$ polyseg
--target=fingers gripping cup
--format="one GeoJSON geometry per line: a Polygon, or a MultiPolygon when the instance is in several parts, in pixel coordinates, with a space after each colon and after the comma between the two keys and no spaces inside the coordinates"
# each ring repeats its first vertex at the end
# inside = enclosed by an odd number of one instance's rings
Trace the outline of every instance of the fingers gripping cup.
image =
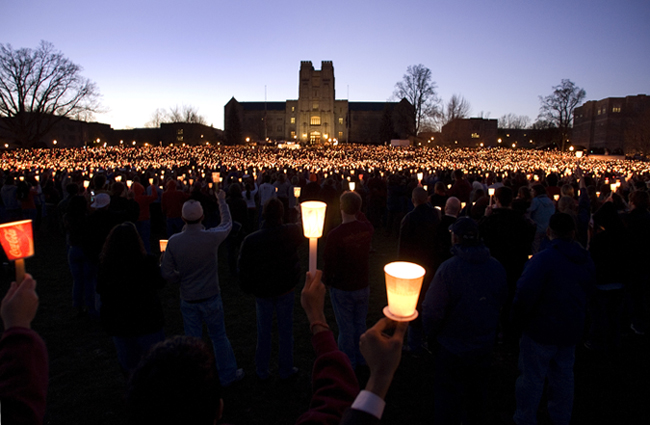
{"type": "Polygon", "coordinates": [[[421,266],[414,263],[406,262],[394,262],[388,264],[384,267],[385,275],[388,304],[383,310],[384,315],[389,318],[396,321],[410,321],[416,318],[418,315],[416,308],[425,273],[425,269],[421,266]]]}

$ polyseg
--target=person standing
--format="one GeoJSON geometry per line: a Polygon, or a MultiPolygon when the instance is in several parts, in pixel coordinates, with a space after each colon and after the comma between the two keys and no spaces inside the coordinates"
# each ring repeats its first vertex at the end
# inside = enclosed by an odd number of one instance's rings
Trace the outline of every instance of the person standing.
{"type": "Polygon", "coordinates": [[[427,292],[422,306],[423,326],[426,335],[437,342],[434,388],[434,424],[460,424],[475,424],[484,422],[486,409],[486,392],[493,348],[497,330],[500,310],[506,299],[507,289],[505,269],[491,254],[479,238],[479,228],[475,221],[468,217],[461,217],[450,226],[453,257],[440,265],[427,292]]]}
{"type": "Polygon", "coordinates": [[[353,368],[359,364],[363,364],[364,360],[359,349],[359,338],[366,330],[366,319],[369,302],[369,254],[374,229],[361,212],[362,199],[356,192],[346,191],[340,196],[340,208],[342,220],[342,224],[331,230],[327,237],[324,252],[324,283],[330,287],[330,296],[339,331],[338,342],[339,349],[349,357],[353,368]]]}
{"type": "Polygon", "coordinates": [[[286,379],[298,372],[293,363],[293,322],[294,288],[300,280],[300,265],[297,250],[304,239],[300,226],[296,224],[283,224],[284,209],[281,200],[272,197],[263,207],[263,223],[261,229],[246,236],[241,245],[238,264],[240,286],[245,293],[252,293],[256,300],[257,328],[257,343],[255,355],[256,371],[259,378],[263,380],[269,377],[269,364],[271,352],[271,336],[274,311],[277,315],[277,322],[279,337],[279,374],[281,379],[286,379]]]}
{"type": "Polygon", "coordinates": [[[202,224],[204,213],[200,202],[192,199],[185,202],[182,209],[182,218],[186,224],[182,232],[172,235],[169,240],[162,262],[162,275],[168,282],[180,285],[181,308],[185,334],[201,338],[203,322],[207,325],[209,335],[212,341],[215,358],[221,384],[227,386],[243,377],[244,373],[242,369],[238,369],[233,350],[226,334],[223,307],[219,283],[218,268],[218,248],[228,235],[232,227],[232,222],[224,191],[220,189],[216,195],[220,212],[221,223],[217,227],[205,229],[202,224]]]}
{"type": "MultiPolygon", "coordinates": [[[[398,244],[398,260],[412,262],[424,267],[426,271],[423,281],[423,285],[417,305],[417,309],[421,312],[421,304],[436,269],[437,263],[435,244],[435,239],[437,228],[440,222],[438,211],[429,204],[427,192],[421,187],[415,187],[412,192],[412,201],[415,208],[404,216],[401,223],[398,244]]],[[[408,344],[409,350],[416,351],[421,348],[423,344],[421,318],[419,317],[409,323],[408,334],[408,344]]]]}
{"type": "Polygon", "coordinates": [[[570,423],[573,404],[575,347],[583,335],[588,294],[595,286],[595,266],[588,252],[575,239],[576,230],[574,220],[568,214],[556,213],[550,217],[547,235],[550,240],[548,246],[529,260],[518,283],[512,308],[512,321],[522,327],[519,361],[520,375],[516,382],[516,411],[513,418],[517,425],[537,424],[537,412],[546,380],[548,378],[548,412],[552,422],[557,425],[566,425],[570,423]]]}

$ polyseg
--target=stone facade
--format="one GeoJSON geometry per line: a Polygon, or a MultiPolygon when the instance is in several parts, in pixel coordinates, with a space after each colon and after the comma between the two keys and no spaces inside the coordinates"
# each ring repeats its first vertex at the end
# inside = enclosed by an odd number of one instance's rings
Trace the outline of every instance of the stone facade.
{"type": "Polygon", "coordinates": [[[254,142],[287,140],[316,145],[331,143],[335,141],[356,143],[383,144],[393,138],[403,138],[407,137],[409,111],[413,108],[405,99],[399,102],[352,102],[336,99],[334,69],[331,61],[322,61],[320,70],[315,69],[310,61],[302,61],[299,72],[298,99],[281,102],[239,102],[234,97],[225,105],[224,128],[228,131],[231,114],[236,113],[241,124],[242,142],[247,139],[254,142]]]}

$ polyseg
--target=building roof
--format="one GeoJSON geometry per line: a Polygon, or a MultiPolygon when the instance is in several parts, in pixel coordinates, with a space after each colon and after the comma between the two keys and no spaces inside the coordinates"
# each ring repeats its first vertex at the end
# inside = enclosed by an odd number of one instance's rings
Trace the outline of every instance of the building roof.
{"type": "Polygon", "coordinates": [[[266,109],[268,111],[274,110],[275,111],[282,111],[286,110],[286,102],[240,102],[244,110],[249,111],[262,111],[266,109]]]}
{"type": "Polygon", "coordinates": [[[349,102],[348,107],[350,111],[383,111],[386,106],[394,107],[398,102],[349,102]]]}

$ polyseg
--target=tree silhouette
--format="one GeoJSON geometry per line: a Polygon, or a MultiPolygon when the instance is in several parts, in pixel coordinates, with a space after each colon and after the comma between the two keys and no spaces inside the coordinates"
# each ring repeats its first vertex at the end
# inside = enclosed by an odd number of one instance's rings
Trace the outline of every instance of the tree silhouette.
{"type": "Polygon", "coordinates": [[[0,44],[0,117],[6,118],[0,121],[22,147],[32,147],[38,142],[64,117],[89,118],[99,110],[98,99],[99,95],[95,84],[80,75],[81,67],[67,58],[49,42],[42,41],[37,49],[23,48],[15,50],[8,44],[0,44]]]}

